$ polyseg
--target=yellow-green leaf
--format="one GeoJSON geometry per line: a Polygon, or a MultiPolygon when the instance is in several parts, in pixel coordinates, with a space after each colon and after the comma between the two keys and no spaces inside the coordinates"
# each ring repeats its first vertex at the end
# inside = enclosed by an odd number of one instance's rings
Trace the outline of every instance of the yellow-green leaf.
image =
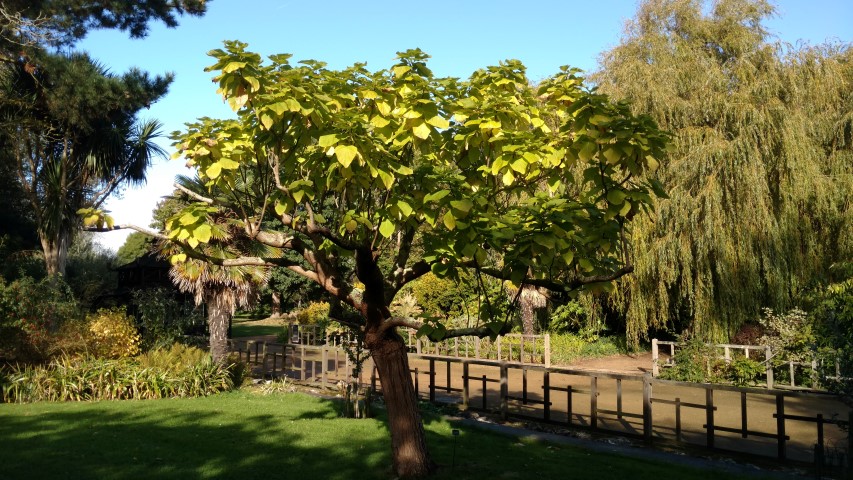
{"type": "Polygon", "coordinates": [[[382,128],[390,124],[390,121],[384,117],[380,115],[375,115],[370,119],[370,123],[377,128],[382,128]]]}
{"type": "Polygon", "coordinates": [[[351,233],[356,229],[358,224],[355,220],[351,219],[345,223],[345,227],[347,231],[351,233]]]}
{"type": "Polygon", "coordinates": [[[325,135],[319,136],[318,143],[321,148],[327,148],[333,146],[337,144],[338,140],[337,136],[334,134],[329,134],[325,135]]]}
{"type": "Polygon", "coordinates": [[[448,210],[443,217],[443,221],[445,226],[448,230],[454,230],[456,227],[456,220],[453,214],[449,211],[448,210]]]}
{"type": "Polygon", "coordinates": [[[449,128],[449,122],[445,119],[437,115],[425,121],[429,124],[439,129],[445,129],[449,128]]]}
{"type": "Polygon", "coordinates": [[[450,202],[451,207],[462,212],[466,214],[470,211],[474,204],[470,199],[465,198],[461,200],[455,200],[450,202]]]}
{"type": "Polygon", "coordinates": [[[611,203],[615,205],[620,205],[625,200],[626,196],[625,192],[618,190],[611,190],[607,195],[607,200],[611,203]]]}
{"type": "Polygon", "coordinates": [[[395,230],[395,226],[393,222],[389,219],[384,219],[380,225],[379,231],[384,237],[389,238],[392,236],[395,230]]]}
{"type": "Polygon", "coordinates": [[[198,220],[200,218],[191,212],[187,212],[182,215],[179,220],[181,225],[190,225],[196,223],[198,220]]]}
{"type": "Polygon", "coordinates": [[[220,164],[217,162],[211,164],[205,171],[206,176],[211,179],[215,179],[219,177],[222,168],[220,164]]]}
{"type": "Polygon", "coordinates": [[[402,200],[399,200],[396,204],[397,207],[400,211],[404,218],[405,217],[410,217],[413,212],[413,208],[406,202],[402,200]]]}
{"type": "Polygon", "coordinates": [[[604,150],[603,154],[606,159],[608,163],[613,164],[617,163],[622,157],[621,150],[616,147],[611,147],[604,150]]]}
{"type": "Polygon", "coordinates": [[[585,162],[590,160],[593,157],[597,150],[597,144],[592,141],[586,141],[582,146],[579,151],[578,155],[581,160],[585,162]]]}
{"type": "Polygon", "coordinates": [[[421,139],[426,139],[430,135],[431,131],[430,127],[424,122],[420,122],[419,124],[412,129],[413,134],[417,137],[421,139]]]}
{"type": "Polygon", "coordinates": [[[199,241],[203,243],[208,243],[210,240],[212,232],[209,224],[202,224],[197,227],[194,231],[194,237],[199,241]]]}
{"type": "Polygon", "coordinates": [[[346,168],[349,167],[353,160],[356,156],[358,152],[357,148],[355,146],[347,145],[340,145],[335,148],[335,154],[339,163],[346,168]]]}
{"type": "Polygon", "coordinates": [[[380,178],[387,190],[391,189],[394,183],[395,178],[393,174],[389,172],[383,170],[379,170],[378,173],[379,178],[380,178]]]}

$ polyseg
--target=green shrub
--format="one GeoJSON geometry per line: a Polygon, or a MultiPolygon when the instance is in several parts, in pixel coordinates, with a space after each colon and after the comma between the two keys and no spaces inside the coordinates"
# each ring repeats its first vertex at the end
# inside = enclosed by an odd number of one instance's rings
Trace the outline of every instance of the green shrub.
{"type": "Polygon", "coordinates": [[[330,305],[326,302],[311,302],[305,307],[295,312],[297,322],[303,325],[323,325],[329,318],[330,305]]]}
{"type": "Polygon", "coordinates": [[[11,359],[34,362],[42,361],[59,352],[61,348],[57,344],[57,334],[64,324],[83,321],[81,311],[67,284],[60,277],[49,277],[38,282],[28,276],[8,283],[0,279],[0,357],[4,356],[11,359]]]}
{"type": "Polygon", "coordinates": [[[763,362],[758,361],[744,357],[737,357],[725,365],[724,375],[725,379],[737,386],[749,386],[756,385],[765,373],[765,367],[763,362]]]}
{"type": "Polygon", "coordinates": [[[87,320],[91,334],[93,351],[98,357],[112,359],[136,356],[140,351],[139,347],[141,338],[134,324],[133,318],[128,316],[123,308],[100,309],[94,314],[87,315],[87,320]]]}
{"type": "Polygon", "coordinates": [[[168,347],[176,342],[189,330],[194,326],[203,323],[200,313],[196,310],[181,304],[175,300],[173,291],[163,288],[154,288],[135,291],[133,295],[133,302],[137,310],[141,328],[142,340],[141,349],[148,350],[168,347]]]}
{"type": "Polygon", "coordinates": [[[714,373],[718,371],[720,360],[716,358],[716,353],[713,346],[707,344],[698,337],[687,338],[682,336],[680,344],[672,359],[674,366],[661,370],[660,377],[664,379],[698,383],[716,382],[720,380],[719,376],[714,373]]]}
{"type": "MultiPolygon", "coordinates": [[[[163,366],[165,357],[155,360],[149,359],[147,366],[135,358],[123,358],[115,360],[86,357],[62,357],[52,360],[48,365],[15,367],[6,373],[6,387],[3,392],[3,401],[8,402],[115,400],[122,399],[151,399],[173,397],[192,397],[209,395],[233,388],[232,374],[228,366],[217,364],[206,356],[190,363],[183,363],[179,368],[163,366]]],[[[191,357],[198,358],[196,353],[179,352],[179,357],[185,360],[191,357]]]]}
{"type": "Polygon", "coordinates": [[[580,358],[594,358],[618,354],[626,351],[624,339],[613,336],[601,336],[594,340],[591,340],[579,334],[567,333],[561,334],[551,334],[551,363],[559,365],[568,365],[580,358]]]}

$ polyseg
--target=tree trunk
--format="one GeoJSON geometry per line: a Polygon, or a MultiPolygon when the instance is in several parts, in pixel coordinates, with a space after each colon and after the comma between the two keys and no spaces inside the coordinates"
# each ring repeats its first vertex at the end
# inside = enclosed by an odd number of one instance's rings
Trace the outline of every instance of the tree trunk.
{"type": "Polygon", "coordinates": [[[66,267],[68,250],[70,242],[70,235],[67,233],[61,233],[54,238],[40,232],[39,237],[43,249],[45,265],[48,276],[57,275],[64,275],[66,267]]]}
{"type": "Polygon", "coordinates": [[[536,310],[534,305],[523,297],[521,297],[519,301],[520,305],[523,335],[534,335],[535,333],[536,310]]]}
{"type": "Polygon", "coordinates": [[[272,292],[271,297],[271,317],[276,318],[281,317],[281,296],[279,292],[272,292]]]}
{"type": "Polygon", "coordinates": [[[379,373],[384,400],[387,410],[392,445],[393,467],[396,474],[403,478],[425,476],[435,470],[435,465],[431,459],[427,448],[424,430],[410,373],[406,347],[401,337],[394,332],[387,331],[379,338],[368,333],[366,342],[379,373]]]}
{"type": "Polygon", "coordinates": [[[222,363],[226,361],[228,353],[227,335],[231,310],[225,298],[225,293],[218,291],[212,291],[207,296],[208,321],[210,352],[214,361],[218,363],[222,363]]]}

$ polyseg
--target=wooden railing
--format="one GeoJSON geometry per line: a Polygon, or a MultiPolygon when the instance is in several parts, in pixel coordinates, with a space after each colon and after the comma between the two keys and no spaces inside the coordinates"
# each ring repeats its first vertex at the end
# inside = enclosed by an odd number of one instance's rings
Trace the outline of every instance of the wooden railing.
{"type": "Polygon", "coordinates": [[[423,337],[418,337],[411,328],[407,333],[406,339],[410,352],[423,355],[433,355],[513,362],[538,365],[551,366],[551,347],[549,334],[538,335],[511,334],[498,336],[495,340],[475,337],[455,337],[451,339],[435,342],[423,337]]]}
{"type": "MultiPolygon", "coordinates": [[[[716,351],[716,358],[729,363],[738,352],[747,359],[752,358],[763,363],[765,371],[765,381],[764,385],[768,388],[773,388],[822,391],[822,380],[828,379],[841,380],[840,367],[838,361],[834,360],[834,376],[821,376],[821,362],[814,356],[810,362],[801,362],[790,360],[780,362],[774,360],[777,354],[768,346],[763,346],[728,344],[706,344],[716,351]],[[806,370],[810,385],[806,386],[797,383],[798,370],[806,370]],[[775,372],[780,366],[786,370],[782,373],[787,374],[788,378],[784,384],[780,382],[775,372]]],[[[652,376],[657,377],[660,373],[660,369],[675,366],[674,358],[677,348],[684,344],[677,342],[652,339],[652,376]],[[668,357],[661,356],[663,352],[668,353],[668,357]]]]}
{"type": "MultiPolygon", "coordinates": [[[[700,447],[740,454],[744,453],[813,465],[816,470],[826,473],[829,458],[836,458],[836,463],[849,464],[850,441],[843,429],[850,425],[851,412],[837,397],[827,394],[797,391],[669,381],[647,376],[610,373],[500,361],[417,354],[409,354],[410,367],[417,395],[432,402],[461,404],[466,409],[494,412],[504,418],[520,418],[634,437],[646,442],[700,447]]],[[[247,361],[268,376],[286,375],[295,380],[326,385],[351,377],[351,366],[342,350],[325,346],[291,345],[233,342],[232,347],[247,361]]],[[[369,359],[364,366],[361,383],[368,381],[381,393],[381,384],[369,359]]]]}

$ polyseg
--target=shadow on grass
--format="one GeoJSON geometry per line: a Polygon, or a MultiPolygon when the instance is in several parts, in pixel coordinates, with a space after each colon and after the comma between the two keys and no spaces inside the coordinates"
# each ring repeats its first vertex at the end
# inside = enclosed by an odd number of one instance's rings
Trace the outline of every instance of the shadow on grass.
{"type": "Polygon", "coordinates": [[[338,415],[329,401],[299,400],[285,407],[283,399],[300,399],[296,396],[262,396],[237,393],[190,400],[133,401],[66,404],[0,405],[0,479],[69,478],[91,479],[160,478],[190,479],[213,478],[389,478],[390,446],[385,428],[377,421],[356,423],[343,419],[329,422],[338,415]],[[349,433],[345,435],[336,434],[336,428],[349,433]]]}
{"type": "MultiPolygon", "coordinates": [[[[0,404],[0,479],[32,479],[49,478],[102,479],[148,478],[185,479],[219,478],[392,479],[389,430],[383,409],[378,409],[378,418],[362,420],[339,418],[340,402],[297,394],[262,395],[244,392],[234,392],[205,398],[149,401],[122,401],[87,403],[44,403],[20,405],[0,404]]],[[[432,411],[423,412],[428,444],[434,461],[441,467],[433,479],[563,478],[568,474],[622,480],[627,472],[633,480],[669,478],[720,478],[717,473],[592,452],[559,445],[536,444],[468,427],[458,428],[432,411]],[[460,428],[459,436],[452,436],[452,429],[460,428]]]]}
{"type": "Polygon", "coordinates": [[[285,332],[284,327],[272,325],[248,325],[234,324],[232,327],[232,338],[236,338],[267,335],[277,335],[285,332]]]}

